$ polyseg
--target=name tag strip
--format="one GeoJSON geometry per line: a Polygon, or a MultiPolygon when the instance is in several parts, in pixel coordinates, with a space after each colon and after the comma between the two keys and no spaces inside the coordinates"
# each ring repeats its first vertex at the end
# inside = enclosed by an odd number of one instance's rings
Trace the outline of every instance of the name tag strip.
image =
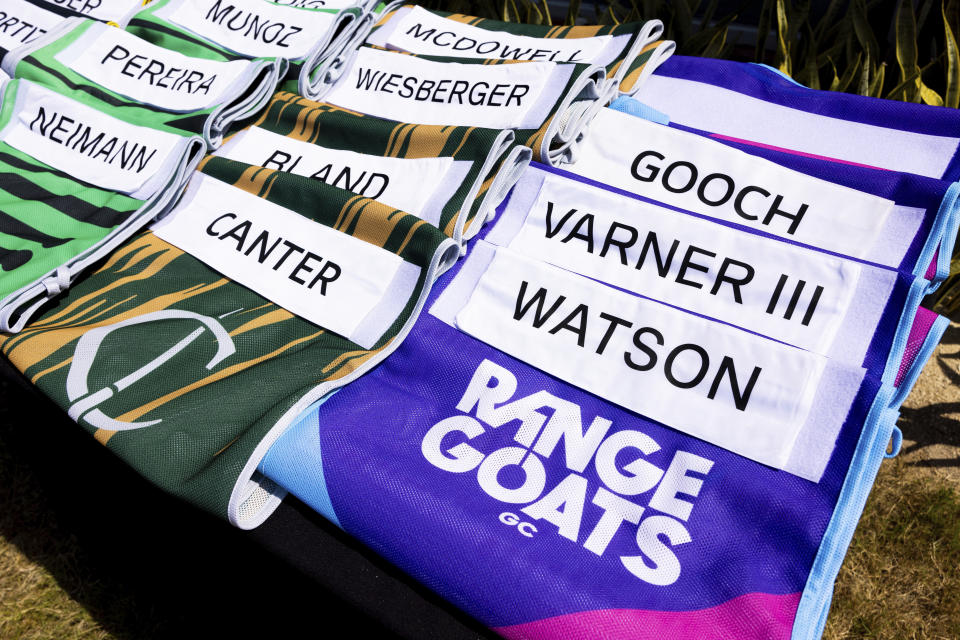
{"type": "Polygon", "coordinates": [[[854,261],[747,232],[622,195],[532,166],[527,169],[494,229],[485,238],[489,242],[611,285],[732,324],[759,334],[854,365],[863,363],[899,278],[896,271],[854,261]]]}
{"type": "Polygon", "coordinates": [[[853,400],[863,374],[862,370],[645,299],[639,298],[561,269],[526,258],[510,250],[478,242],[456,280],[443,293],[429,312],[435,317],[523,361],[619,405],[761,463],[787,471],[797,435],[806,428],[834,434],[811,444],[811,450],[800,457],[807,469],[792,468],[798,475],[819,477],[846,413],[824,424],[821,412],[853,400]],[[814,399],[829,392],[837,399],[815,405],[814,399]]]}
{"type": "Polygon", "coordinates": [[[234,281],[247,287],[304,319],[345,337],[365,348],[371,348],[394,323],[415,290],[420,276],[420,268],[389,252],[208,176],[197,173],[177,208],[152,228],[157,236],[187,252],[234,281]]]}

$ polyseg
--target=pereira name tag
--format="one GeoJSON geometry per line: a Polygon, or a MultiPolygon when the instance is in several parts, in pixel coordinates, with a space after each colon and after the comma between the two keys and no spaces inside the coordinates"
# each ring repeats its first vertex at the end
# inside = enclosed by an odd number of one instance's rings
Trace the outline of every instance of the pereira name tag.
{"type": "Polygon", "coordinates": [[[411,291],[403,286],[392,287],[405,263],[399,256],[305,217],[211,177],[196,174],[189,190],[176,210],[153,228],[157,236],[185,251],[235,281],[251,289],[294,314],[360,344],[364,348],[371,348],[395,318],[382,319],[382,330],[371,332],[368,319],[388,296],[406,302],[411,291]]]}
{"type": "Polygon", "coordinates": [[[703,215],[741,224],[767,233],[852,257],[865,258],[876,241],[894,204],[888,200],[805,175],[688,132],[681,131],[609,109],[602,109],[591,125],[591,133],[585,140],[577,162],[568,168],[573,173],[640,195],[703,215]]]}
{"type": "Polygon", "coordinates": [[[184,112],[202,109],[219,103],[227,91],[235,84],[249,64],[244,61],[217,61],[191,57],[157,46],[122,30],[101,24],[93,24],[76,42],[57,55],[60,62],[91,81],[126,97],[167,110],[184,112]]]}
{"type": "Polygon", "coordinates": [[[458,277],[471,276],[470,262],[487,265],[462,308],[446,307],[441,297],[430,312],[471,335],[531,365],[615,403],[684,432],[773,467],[785,467],[797,435],[805,423],[826,362],[826,358],[619,291],[567,271],[526,258],[510,250],[479,243],[458,277]]]}

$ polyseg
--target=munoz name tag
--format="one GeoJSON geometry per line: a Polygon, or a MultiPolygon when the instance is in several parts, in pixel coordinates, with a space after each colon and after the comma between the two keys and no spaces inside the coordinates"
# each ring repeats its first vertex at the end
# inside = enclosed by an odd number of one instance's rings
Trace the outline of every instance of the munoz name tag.
{"type": "Polygon", "coordinates": [[[251,57],[279,57],[295,60],[303,58],[331,27],[335,19],[335,14],[330,12],[285,6],[264,0],[183,0],[165,17],[180,26],[234,52],[251,57]]]}
{"type": "Polygon", "coordinates": [[[0,49],[11,50],[31,42],[43,35],[56,26],[64,18],[54,13],[20,0],[5,0],[0,7],[0,49]]]}
{"type": "Polygon", "coordinates": [[[11,120],[0,133],[0,139],[21,151],[78,179],[105,188],[133,195],[163,169],[170,155],[184,139],[180,136],[130,124],[28,81],[18,80],[16,102],[11,120]]]}
{"type": "Polygon", "coordinates": [[[217,154],[233,160],[308,177],[384,203],[401,210],[417,215],[436,225],[441,213],[439,208],[423,215],[426,204],[440,187],[454,162],[451,157],[406,159],[368,155],[344,150],[326,148],[303,141],[280,135],[260,127],[252,127],[230,139],[217,154]]]}
{"type": "MultiPolygon", "coordinates": [[[[773,467],[782,468],[787,464],[796,437],[805,423],[827,358],[615,290],[564,270],[529,259],[509,250],[479,242],[457,278],[478,278],[464,305],[440,298],[430,312],[475,337],[531,365],[615,403],[684,432],[773,467]]],[[[457,294],[456,280],[443,294],[457,294]]]]}
{"type": "Polygon", "coordinates": [[[591,125],[591,135],[587,137],[577,162],[568,168],[576,174],[671,205],[704,215],[736,223],[819,248],[858,258],[868,256],[894,205],[892,201],[838,185],[791,170],[689,132],[681,131],[609,109],[602,109],[591,125]]]}
{"type": "Polygon", "coordinates": [[[382,28],[391,30],[386,38],[378,37],[376,31],[370,38],[371,43],[389,48],[427,55],[510,60],[591,63],[604,65],[611,61],[615,53],[607,51],[613,37],[608,35],[569,39],[553,38],[539,38],[483,29],[441,17],[419,7],[400,9],[406,13],[382,28]]]}
{"type": "Polygon", "coordinates": [[[426,60],[402,54],[361,47],[350,68],[324,100],[330,103],[367,114],[403,122],[442,125],[473,126],[500,129],[534,127],[528,118],[555,66],[551,63],[535,63],[495,65],[466,64],[426,60]]]}
{"type": "Polygon", "coordinates": [[[154,234],[185,251],[231,279],[251,289],[294,314],[360,344],[364,348],[371,348],[394,321],[408,299],[416,281],[416,268],[392,253],[326,226],[211,177],[196,173],[187,192],[175,211],[154,226],[154,234]]]}
{"type": "Polygon", "coordinates": [[[537,181],[543,180],[532,206],[515,196],[487,241],[609,284],[754,331],[827,356],[833,339],[848,310],[863,267],[856,262],[732,228],[610,192],[530,167],[514,193],[533,188],[537,181]]]}
{"type": "Polygon", "coordinates": [[[167,110],[184,112],[202,109],[219,103],[225,94],[238,80],[249,65],[244,61],[217,61],[191,57],[155,45],[122,30],[98,23],[93,25],[75,42],[56,56],[60,62],[91,81],[126,97],[167,110]]]}

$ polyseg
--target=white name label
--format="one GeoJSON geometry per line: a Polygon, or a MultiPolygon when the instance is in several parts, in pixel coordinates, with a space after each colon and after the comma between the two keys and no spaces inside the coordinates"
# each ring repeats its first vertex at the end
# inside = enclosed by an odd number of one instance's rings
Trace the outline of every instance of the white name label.
{"type": "Polygon", "coordinates": [[[251,57],[281,57],[294,60],[304,58],[313,46],[332,27],[336,14],[325,11],[310,10],[276,4],[265,0],[183,0],[167,18],[182,27],[234,52],[251,57]]]}
{"type": "Polygon", "coordinates": [[[601,57],[613,38],[609,35],[570,39],[531,37],[484,29],[441,17],[419,7],[413,7],[397,20],[385,42],[377,42],[376,32],[370,41],[386,47],[426,55],[509,60],[590,63],[607,64],[609,55],[601,57]]]}
{"type": "Polygon", "coordinates": [[[441,185],[454,161],[451,157],[407,159],[366,155],[350,151],[326,148],[303,141],[283,136],[259,127],[252,127],[230,140],[217,154],[234,160],[309,177],[379,201],[406,212],[417,215],[436,225],[439,220],[439,210],[433,211],[429,219],[421,214],[426,204],[441,185]]]}
{"type": "Polygon", "coordinates": [[[59,6],[98,20],[111,21],[118,21],[133,10],[141,5],[141,0],[44,0],[45,2],[59,6]]]}
{"type": "Polygon", "coordinates": [[[431,61],[397,53],[361,47],[350,69],[324,99],[330,103],[367,114],[398,121],[424,124],[485,127],[498,129],[524,127],[526,116],[538,99],[554,67],[553,63],[534,63],[493,65],[467,64],[431,61]]]}
{"type": "Polygon", "coordinates": [[[0,134],[0,139],[21,151],[78,179],[101,187],[129,194],[136,192],[162,169],[169,156],[183,140],[180,136],[130,124],[28,81],[20,80],[17,86],[16,110],[10,121],[0,134]]]}
{"type": "MultiPolygon", "coordinates": [[[[456,327],[532,365],[610,401],[692,435],[765,464],[781,469],[787,463],[796,437],[805,422],[825,364],[825,358],[615,290],[566,271],[525,258],[508,249],[498,248],[465,305],[455,316],[456,327]]],[[[490,245],[477,244],[469,260],[485,259],[481,249],[490,245]]]]}
{"type": "MultiPolygon", "coordinates": [[[[665,302],[730,323],[826,356],[837,330],[846,314],[861,272],[861,264],[748,233],[609,192],[530,167],[531,179],[544,178],[541,189],[529,212],[515,212],[526,219],[507,246],[523,254],[590,277],[665,302]]],[[[497,244],[501,243],[496,229],[487,238],[497,244]]],[[[502,226],[512,218],[513,211],[508,207],[502,226]]]]}
{"type": "Polygon", "coordinates": [[[56,14],[21,0],[5,0],[0,7],[0,49],[12,50],[23,45],[28,44],[49,31],[65,18],[56,14]]]}
{"type": "Polygon", "coordinates": [[[390,289],[404,261],[399,256],[346,234],[312,221],[296,213],[213,178],[196,174],[190,190],[176,210],[153,228],[157,236],[187,252],[233,280],[249,288],[298,316],[352,340],[365,348],[371,348],[382,332],[365,339],[364,322],[388,295],[401,297],[405,304],[408,293],[390,289]]]}
{"type": "Polygon", "coordinates": [[[893,206],[891,201],[802,174],[694,134],[677,130],[610,109],[603,109],[592,123],[577,162],[566,169],[588,178],[703,215],[737,223],[823,249],[863,259],[876,241],[893,206]]]}
{"type": "Polygon", "coordinates": [[[96,23],[80,39],[56,56],[63,64],[97,84],[132,99],[168,110],[188,112],[217,104],[250,64],[244,61],[217,61],[189,57],[157,46],[122,30],[96,23]]]}

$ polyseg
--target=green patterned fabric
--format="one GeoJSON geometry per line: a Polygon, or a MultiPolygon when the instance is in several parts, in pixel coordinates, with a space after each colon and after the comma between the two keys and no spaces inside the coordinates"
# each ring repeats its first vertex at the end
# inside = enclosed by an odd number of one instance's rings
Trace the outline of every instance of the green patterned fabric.
{"type": "MultiPolygon", "coordinates": [[[[578,25],[574,26],[552,25],[537,25],[514,22],[507,22],[442,11],[429,11],[434,14],[450,20],[490,31],[537,38],[554,39],[572,39],[606,35],[622,38],[622,47],[614,59],[606,64],[607,76],[623,95],[634,95],[639,91],[645,78],[673,53],[676,44],[672,41],[657,40],[663,32],[663,25],[657,20],[606,25],[578,25]]],[[[375,33],[414,6],[397,2],[384,7],[368,38],[368,42],[382,44],[375,33]]]]}
{"type": "MultiPolygon", "coordinates": [[[[124,95],[99,85],[67,66],[57,56],[72,47],[74,51],[80,49],[102,30],[111,28],[91,20],[75,18],[64,21],[59,28],[3,59],[2,69],[12,77],[24,78],[77,98],[90,105],[112,113],[126,120],[161,130],[202,135],[209,148],[216,148],[222,141],[223,136],[234,121],[251,117],[260,111],[269,100],[286,65],[276,59],[258,58],[250,60],[239,81],[222,97],[222,101],[203,108],[185,112],[174,112],[149,104],[136,96],[124,95]]],[[[132,75],[143,71],[145,60],[127,74],[132,75]]]]}
{"type": "Polygon", "coordinates": [[[232,281],[147,230],[133,238],[22,333],[2,340],[0,347],[14,365],[101,442],[156,485],[242,527],[257,526],[283,496],[254,471],[267,448],[302,410],[330,391],[354,379],[386,357],[400,343],[418,314],[440,265],[456,258],[458,247],[439,230],[413,216],[314,180],[211,156],[202,167],[203,173],[293,211],[315,222],[375,245],[419,268],[419,278],[400,315],[370,350],[294,315],[255,292],[232,281]]]}
{"type": "MultiPolygon", "coordinates": [[[[102,257],[168,207],[183,187],[187,177],[202,157],[204,145],[198,136],[182,136],[182,143],[164,167],[164,175],[154,176],[154,189],[138,198],[84,182],[0,140],[0,331],[18,331],[44,302],[68,287],[81,271],[102,257]]],[[[13,79],[3,87],[0,109],[0,132],[15,123],[17,100],[23,81],[13,79]]]]}
{"type": "Polygon", "coordinates": [[[331,149],[346,150],[368,155],[408,159],[450,157],[457,161],[469,162],[471,167],[444,206],[437,226],[447,235],[460,242],[473,236],[503,199],[531,158],[530,149],[517,143],[513,132],[471,127],[438,126],[401,123],[355,113],[327,104],[314,102],[290,92],[278,92],[254,125],[281,135],[331,149]]]}
{"type": "MultiPolygon", "coordinates": [[[[554,103],[539,127],[527,129],[514,128],[518,142],[532,149],[534,160],[552,166],[571,162],[577,145],[586,133],[586,128],[599,109],[603,107],[609,96],[603,68],[595,65],[570,63],[556,66],[571,67],[572,71],[562,87],[553,87],[543,90],[554,92],[554,103]]],[[[408,55],[438,63],[452,63],[482,66],[524,63],[498,59],[475,59],[440,56],[430,56],[399,52],[387,52],[391,55],[408,55]]],[[[339,105],[363,113],[365,105],[359,104],[339,105]]],[[[328,86],[324,94],[328,94],[338,86],[334,83],[328,86]]],[[[468,113],[467,108],[458,105],[460,115],[468,113]]],[[[345,71],[340,77],[346,82],[349,72],[345,71]]],[[[381,47],[365,46],[366,48],[384,51],[381,47]]],[[[291,86],[287,85],[283,89],[290,90],[291,86]]]]}
{"type": "MultiPolygon", "coordinates": [[[[164,18],[165,13],[179,6],[192,3],[206,15],[217,15],[231,5],[228,1],[210,0],[155,0],[132,16],[125,26],[126,30],[160,46],[188,55],[216,60],[230,60],[250,57],[231,49],[228,45],[212,41],[196,34],[164,18]]],[[[326,33],[309,34],[316,40],[308,55],[293,59],[281,58],[290,66],[281,72],[280,77],[286,76],[301,84],[311,82],[313,78],[324,78],[333,70],[343,65],[343,56],[349,56],[357,42],[358,30],[365,34],[370,26],[369,15],[360,1],[354,7],[340,10],[285,7],[292,10],[321,12],[334,16],[334,23],[326,33]]]]}

